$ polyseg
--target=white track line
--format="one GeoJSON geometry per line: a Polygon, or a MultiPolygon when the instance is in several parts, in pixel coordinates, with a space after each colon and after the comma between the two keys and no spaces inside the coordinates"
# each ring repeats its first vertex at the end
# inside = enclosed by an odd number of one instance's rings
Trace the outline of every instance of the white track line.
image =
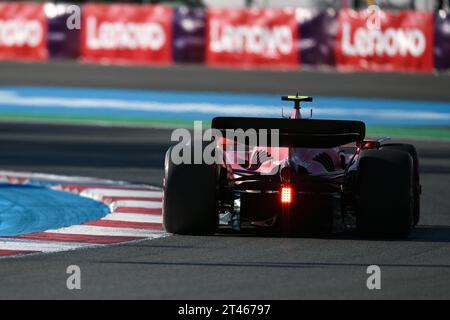
{"type": "MultiPolygon", "coordinates": [[[[78,109],[101,108],[107,110],[113,109],[124,110],[135,110],[151,112],[180,113],[192,112],[210,114],[220,114],[256,116],[278,116],[280,110],[276,107],[258,104],[227,104],[225,109],[221,103],[170,103],[158,101],[147,101],[116,99],[100,99],[72,97],[67,98],[40,96],[35,96],[27,97],[21,96],[14,91],[0,91],[0,105],[5,104],[9,106],[14,105],[18,107],[25,106],[37,108],[42,107],[60,107],[78,109]]],[[[315,108],[315,114],[330,116],[339,115],[349,115],[361,117],[372,117],[382,119],[407,119],[450,120],[450,112],[435,111],[411,110],[406,112],[395,105],[388,109],[382,107],[375,112],[369,108],[348,108],[337,106],[333,106],[333,103],[329,102],[323,107],[319,107],[315,108]]]]}
{"type": "Polygon", "coordinates": [[[100,199],[104,197],[126,197],[147,198],[157,198],[162,197],[162,191],[143,191],[139,190],[119,189],[109,189],[93,188],[91,189],[86,189],[80,193],[80,195],[91,198],[100,199]]]}
{"type": "Polygon", "coordinates": [[[159,237],[163,231],[141,229],[125,228],[119,228],[107,227],[84,225],[76,225],[70,227],[53,230],[48,230],[44,232],[47,233],[71,234],[86,235],[112,236],[135,237],[146,237],[150,238],[159,237]]]}
{"type": "Polygon", "coordinates": [[[122,213],[112,213],[107,215],[103,218],[100,220],[111,220],[118,221],[135,222],[156,223],[161,223],[162,225],[162,215],[144,214],[122,213]]]}
{"type": "Polygon", "coordinates": [[[112,211],[114,211],[118,208],[123,207],[133,207],[151,209],[157,209],[162,208],[162,202],[160,201],[149,201],[129,200],[118,200],[120,201],[115,201],[110,204],[109,206],[112,211]]]}
{"type": "Polygon", "coordinates": [[[2,238],[0,241],[0,250],[16,250],[48,252],[52,252],[70,250],[90,246],[93,244],[76,243],[54,242],[38,241],[30,240],[12,239],[8,239],[2,238]]]}

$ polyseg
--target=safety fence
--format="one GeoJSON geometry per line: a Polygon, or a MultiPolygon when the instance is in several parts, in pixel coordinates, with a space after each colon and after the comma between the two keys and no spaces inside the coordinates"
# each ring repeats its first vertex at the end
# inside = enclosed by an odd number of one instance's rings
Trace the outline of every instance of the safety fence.
{"type": "Polygon", "coordinates": [[[68,58],[91,62],[127,64],[151,64],[196,63],[216,67],[294,69],[304,66],[323,66],[340,70],[399,71],[427,72],[450,69],[450,15],[442,11],[436,13],[412,11],[355,11],[351,9],[318,11],[298,8],[280,9],[230,9],[173,7],[161,5],[87,4],[81,7],[65,5],[26,3],[0,3],[0,60],[45,60],[53,58],[68,58]]]}

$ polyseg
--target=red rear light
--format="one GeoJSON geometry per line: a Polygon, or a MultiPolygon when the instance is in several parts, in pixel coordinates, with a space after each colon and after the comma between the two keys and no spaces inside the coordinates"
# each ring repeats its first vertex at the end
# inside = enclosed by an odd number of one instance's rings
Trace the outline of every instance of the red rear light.
{"type": "Polygon", "coordinates": [[[281,192],[281,202],[285,204],[290,204],[292,201],[292,188],[290,187],[282,187],[281,192]]]}

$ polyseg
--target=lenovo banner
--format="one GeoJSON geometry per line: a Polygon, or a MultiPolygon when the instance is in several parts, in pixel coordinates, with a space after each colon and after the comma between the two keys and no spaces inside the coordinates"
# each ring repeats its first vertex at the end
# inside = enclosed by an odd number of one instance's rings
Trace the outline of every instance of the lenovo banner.
{"type": "Polygon", "coordinates": [[[207,38],[206,59],[207,65],[218,66],[249,67],[295,67],[299,65],[298,44],[298,27],[294,10],[268,9],[209,9],[207,17],[207,38]]]}
{"type": "Polygon", "coordinates": [[[0,59],[15,59],[38,60],[47,59],[47,22],[42,5],[29,3],[0,3],[0,59]]]}
{"type": "Polygon", "coordinates": [[[83,6],[82,17],[82,33],[81,56],[86,60],[93,61],[127,63],[148,63],[167,64],[172,62],[172,26],[173,8],[167,6],[151,5],[112,5],[88,4],[83,6]]]}
{"type": "Polygon", "coordinates": [[[339,15],[336,49],[336,64],[339,69],[358,70],[393,71],[420,71],[425,72],[433,70],[433,27],[434,21],[432,13],[407,11],[393,12],[376,11],[372,12],[347,10],[342,10],[339,15]]]}

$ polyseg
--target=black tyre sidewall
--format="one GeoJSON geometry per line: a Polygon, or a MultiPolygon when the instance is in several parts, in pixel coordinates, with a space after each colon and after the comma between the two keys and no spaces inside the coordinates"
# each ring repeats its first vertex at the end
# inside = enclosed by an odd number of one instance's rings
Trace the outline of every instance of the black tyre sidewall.
{"type": "Polygon", "coordinates": [[[163,220],[166,231],[178,234],[203,235],[208,235],[212,234],[216,231],[218,224],[218,214],[217,209],[218,203],[217,190],[219,165],[213,164],[175,164],[170,157],[171,147],[166,154],[165,165],[164,188],[163,211],[163,220]]]}
{"type": "Polygon", "coordinates": [[[413,180],[414,186],[413,184],[414,191],[413,189],[414,195],[414,227],[418,224],[420,220],[420,195],[421,191],[420,188],[419,161],[417,152],[414,146],[410,144],[394,143],[389,144],[385,144],[381,146],[381,149],[396,150],[404,151],[409,153],[413,160],[413,180]]]}
{"type": "Polygon", "coordinates": [[[404,237],[410,234],[413,223],[413,175],[412,171],[413,163],[411,156],[407,152],[395,150],[363,150],[360,155],[358,161],[357,188],[357,227],[360,233],[365,236],[376,237],[404,237]]]}

